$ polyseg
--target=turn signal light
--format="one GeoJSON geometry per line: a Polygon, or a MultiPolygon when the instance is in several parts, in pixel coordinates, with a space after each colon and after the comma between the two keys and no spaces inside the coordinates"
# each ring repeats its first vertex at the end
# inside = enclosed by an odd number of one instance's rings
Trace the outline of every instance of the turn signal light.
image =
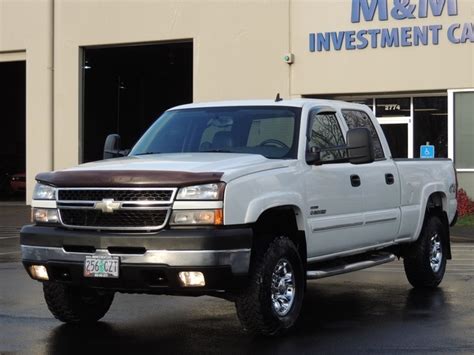
{"type": "Polygon", "coordinates": [[[214,210],[174,210],[172,215],[170,224],[173,225],[223,225],[223,213],[222,209],[216,209],[214,210]]]}

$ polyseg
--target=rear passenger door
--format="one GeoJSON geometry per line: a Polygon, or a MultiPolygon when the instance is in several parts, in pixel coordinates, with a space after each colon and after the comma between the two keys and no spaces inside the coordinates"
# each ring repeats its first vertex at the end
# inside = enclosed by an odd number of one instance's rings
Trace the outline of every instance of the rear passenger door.
{"type": "Polygon", "coordinates": [[[393,241],[397,236],[400,223],[400,183],[397,169],[392,159],[387,159],[379,135],[384,133],[377,131],[368,113],[362,110],[348,109],[342,109],[342,115],[349,129],[364,127],[368,129],[371,133],[374,147],[375,161],[369,164],[365,164],[357,166],[358,170],[357,174],[360,178],[363,201],[361,206],[364,211],[364,227],[368,241],[371,245],[393,241]]]}

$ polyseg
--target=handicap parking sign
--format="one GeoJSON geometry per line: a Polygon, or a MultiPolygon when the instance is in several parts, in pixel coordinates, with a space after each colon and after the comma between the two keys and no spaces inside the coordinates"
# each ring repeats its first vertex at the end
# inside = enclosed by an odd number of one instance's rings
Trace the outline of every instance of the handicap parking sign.
{"type": "Polygon", "coordinates": [[[427,159],[431,159],[435,158],[435,147],[432,145],[424,145],[420,146],[420,158],[427,159]]]}

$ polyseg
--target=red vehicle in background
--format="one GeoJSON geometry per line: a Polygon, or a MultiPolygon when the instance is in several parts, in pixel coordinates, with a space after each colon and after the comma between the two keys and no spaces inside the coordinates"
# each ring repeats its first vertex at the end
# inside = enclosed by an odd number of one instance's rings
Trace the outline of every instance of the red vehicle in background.
{"type": "Polygon", "coordinates": [[[18,173],[10,176],[10,193],[15,194],[26,191],[26,177],[25,173],[18,173]]]}

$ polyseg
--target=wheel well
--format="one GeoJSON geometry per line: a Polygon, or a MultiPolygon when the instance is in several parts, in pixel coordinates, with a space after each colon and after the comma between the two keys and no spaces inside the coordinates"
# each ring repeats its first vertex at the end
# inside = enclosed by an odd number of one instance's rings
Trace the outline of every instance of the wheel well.
{"type": "Polygon", "coordinates": [[[437,211],[442,212],[446,210],[446,196],[441,192],[435,192],[430,195],[428,199],[427,206],[427,212],[432,212],[433,210],[437,211]]]}
{"type": "Polygon", "coordinates": [[[297,247],[303,262],[306,266],[307,250],[305,232],[298,229],[297,214],[300,213],[294,206],[282,206],[280,207],[272,208],[262,213],[254,225],[254,234],[256,238],[254,246],[258,246],[262,243],[266,245],[274,238],[278,236],[284,235],[290,238],[294,242],[297,247]]]}

